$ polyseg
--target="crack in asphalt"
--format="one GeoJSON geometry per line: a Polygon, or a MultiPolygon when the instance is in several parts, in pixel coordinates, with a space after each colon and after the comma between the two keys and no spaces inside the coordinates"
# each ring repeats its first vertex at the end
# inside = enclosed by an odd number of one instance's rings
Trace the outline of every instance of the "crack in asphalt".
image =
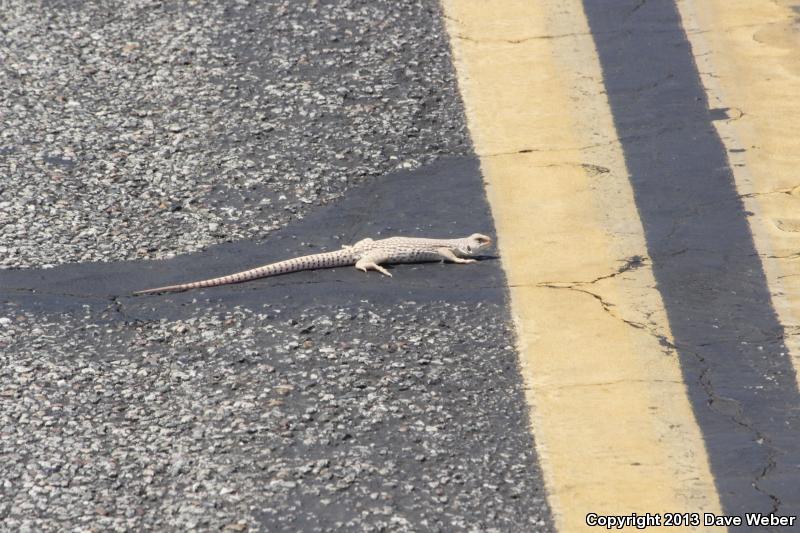
{"type": "MultiPolygon", "coordinates": [[[[667,355],[671,355],[678,350],[675,344],[664,335],[656,330],[653,323],[647,324],[624,318],[614,311],[615,304],[607,300],[601,295],[582,287],[592,285],[601,281],[613,278],[638,269],[646,265],[649,260],[645,256],[635,255],[624,260],[624,264],[614,272],[586,281],[578,281],[564,282],[550,281],[537,283],[535,287],[541,287],[555,289],[565,289],[586,294],[597,300],[603,310],[612,317],[636,329],[645,331],[655,338],[664,349],[663,352],[667,355]]],[[[650,319],[651,313],[646,313],[646,318],[650,319]]]]}
{"type": "Polygon", "coordinates": [[[536,40],[545,40],[558,39],[567,37],[588,36],[592,34],[585,32],[574,32],[570,33],[549,35],[536,35],[514,39],[478,39],[462,34],[455,34],[453,37],[457,39],[475,43],[478,44],[519,44],[536,40]]]}
{"type": "Polygon", "coordinates": [[[752,486],[758,492],[768,497],[772,502],[772,513],[777,514],[781,503],[777,496],[762,488],[760,484],[774,469],[777,464],[775,459],[776,451],[770,438],[757,428],[753,426],[752,421],[745,417],[740,402],[733,398],[718,395],[714,389],[714,385],[708,375],[711,370],[704,357],[694,350],[681,346],[681,350],[692,355],[701,364],[702,368],[698,381],[708,398],[707,403],[708,407],[715,412],[729,419],[739,426],[745,429],[753,435],[752,441],[763,447],[767,454],[765,464],[753,481],[752,486]],[[726,404],[731,405],[735,408],[734,414],[729,412],[721,407],[726,404]]]}
{"type": "Polygon", "coordinates": [[[669,356],[682,351],[690,354],[700,363],[701,369],[698,380],[707,398],[707,405],[715,412],[729,419],[739,426],[748,430],[753,436],[753,441],[764,447],[767,453],[766,464],[753,481],[753,488],[768,497],[773,503],[772,513],[778,513],[781,501],[777,496],[762,488],[760,484],[776,468],[776,451],[769,437],[753,425],[751,421],[745,417],[739,401],[732,398],[721,396],[716,393],[709,374],[711,370],[704,357],[694,350],[690,349],[683,345],[677,345],[671,341],[663,334],[656,332],[653,327],[643,323],[630,320],[620,316],[612,309],[616,306],[599,294],[580,287],[582,285],[590,285],[598,281],[611,278],[633,269],[638,268],[644,264],[643,259],[635,256],[638,260],[629,259],[617,272],[604,276],[599,277],[589,282],[545,282],[537,284],[538,287],[570,290],[588,295],[597,300],[603,310],[610,316],[636,329],[645,331],[655,338],[665,349],[664,353],[669,356]],[[728,412],[721,407],[726,404],[735,406],[735,413],[728,412]]]}
{"type": "MultiPolygon", "coordinates": [[[[615,144],[620,145],[627,142],[653,138],[669,133],[680,131],[708,122],[703,119],[698,119],[660,128],[656,131],[619,137],[603,142],[580,146],[571,147],[543,148],[527,147],[521,149],[501,152],[481,153],[476,154],[479,158],[505,156],[523,154],[538,152],[555,152],[584,151],[599,148],[607,147],[615,144]]],[[[631,91],[628,89],[618,91],[621,93],[631,91]]],[[[658,86],[658,82],[652,86],[658,86]]],[[[604,90],[602,94],[606,94],[604,90]]]]}
{"type": "Polygon", "coordinates": [[[647,257],[639,255],[634,255],[623,260],[624,264],[613,273],[601,276],[589,281],[551,282],[540,282],[540,286],[544,285],[549,286],[564,285],[565,287],[569,287],[577,285],[590,285],[606,279],[613,278],[625,273],[636,270],[648,264],[649,259],[647,257]]]}
{"type": "Polygon", "coordinates": [[[758,256],[758,257],[770,259],[794,259],[800,257],[800,252],[787,255],[781,255],[759,254],[754,254],[758,256]]]}
{"type": "MultiPolygon", "coordinates": [[[[550,40],[567,38],[572,37],[589,37],[595,35],[629,35],[635,32],[635,29],[627,29],[625,30],[606,32],[600,32],[593,34],[590,32],[573,32],[558,34],[546,35],[535,35],[513,39],[482,39],[473,37],[463,34],[453,34],[454,38],[478,44],[521,44],[532,41],[539,40],[550,40]]],[[[678,33],[674,30],[655,30],[651,33],[678,33]]],[[[697,30],[689,33],[692,34],[699,34],[706,33],[710,30],[697,30]]],[[[456,20],[449,17],[444,17],[452,20],[456,20]]]]}
{"type": "MultiPolygon", "coordinates": [[[[549,40],[573,37],[590,37],[620,35],[630,35],[636,32],[638,28],[625,28],[620,30],[591,32],[571,32],[559,34],[550,34],[534,35],[512,39],[480,39],[462,33],[452,34],[453,38],[479,44],[519,44],[536,40],[549,40]]],[[[672,33],[690,35],[698,35],[717,31],[726,33],[740,29],[772,25],[776,23],[749,23],[745,24],[735,25],[717,29],[676,29],[672,28],[655,30],[651,29],[643,30],[653,34],[667,34],[672,33]]],[[[640,0],[627,14],[625,18],[626,21],[646,4],[646,0],[640,0]]],[[[458,18],[442,13],[442,19],[450,20],[464,28],[464,22],[458,18]]]]}
{"type": "Polygon", "coordinates": [[[627,20],[632,16],[641,8],[646,4],[647,0],[639,0],[639,2],[625,15],[624,22],[622,23],[627,22],[627,20]]]}
{"type": "Polygon", "coordinates": [[[773,191],[753,192],[739,195],[740,198],[747,198],[779,194],[783,194],[791,196],[796,196],[800,195],[800,185],[799,185],[788,188],[777,189],[773,191]]]}
{"type": "MultiPolygon", "coordinates": [[[[594,298],[608,315],[636,329],[646,331],[656,339],[660,345],[668,349],[663,352],[668,355],[681,351],[691,354],[700,363],[701,369],[698,380],[708,399],[707,404],[709,408],[721,415],[727,417],[737,425],[746,429],[753,435],[753,441],[764,447],[767,453],[766,463],[753,481],[753,488],[768,497],[773,503],[772,512],[777,514],[781,503],[779,498],[762,487],[761,482],[770,475],[776,466],[776,451],[769,437],[753,425],[751,421],[745,417],[739,401],[716,393],[709,374],[711,370],[704,357],[696,351],[682,345],[678,346],[662,334],[654,330],[652,326],[624,318],[614,311],[615,304],[609,301],[599,294],[582,287],[594,284],[602,280],[609,279],[639,268],[646,264],[647,258],[640,256],[634,256],[625,260],[625,264],[615,272],[587,281],[563,282],[540,282],[536,286],[557,289],[565,289],[586,294],[594,298]],[[736,409],[732,412],[722,407],[730,404],[736,409]]],[[[788,335],[782,334],[757,340],[745,341],[756,343],[782,340],[788,335]]],[[[698,344],[698,347],[708,346],[715,343],[698,344]]]]}
{"type": "Polygon", "coordinates": [[[534,165],[530,165],[531,168],[546,168],[569,167],[569,166],[576,167],[581,167],[588,171],[591,174],[595,176],[603,174],[610,173],[612,169],[597,164],[565,161],[564,161],[562,162],[556,162],[534,165]]]}
{"type": "Polygon", "coordinates": [[[551,386],[550,388],[557,389],[565,389],[583,387],[595,387],[610,386],[629,383],[642,383],[646,384],[663,383],[682,385],[683,381],[677,380],[655,379],[651,380],[643,379],[621,379],[612,381],[585,383],[575,383],[551,386]]]}
{"type": "Polygon", "coordinates": [[[627,319],[617,314],[612,308],[617,306],[607,300],[601,295],[594,292],[571,285],[561,285],[541,283],[536,286],[546,288],[570,290],[586,294],[597,300],[603,310],[610,316],[622,322],[635,329],[641,330],[646,332],[656,339],[665,350],[662,350],[665,355],[672,355],[679,350],[676,345],[668,339],[666,335],[660,333],[651,325],[627,319]]]}

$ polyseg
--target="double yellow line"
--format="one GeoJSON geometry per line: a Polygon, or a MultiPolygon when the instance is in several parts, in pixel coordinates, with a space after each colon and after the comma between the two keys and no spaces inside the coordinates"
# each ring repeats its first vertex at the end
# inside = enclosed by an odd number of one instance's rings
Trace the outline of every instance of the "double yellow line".
{"type": "MultiPolygon", "coordinates": [[[[442,0],[475,151],[479,154],[508,276],[522,368],[537,448],[558,530],[568,532],[587,530],[587,514],[624,515],[651,513],[722,513],[708,454],[687,393],[663,303],[655,283],[642,226],[605,90],[598,54],[580,0],[442,0]]],[[[800,326],[795,315],[800,301],[800,177],[800,65],[795,17],[790,0],[760,3],[743,0],[684,0],[676,3],[711,108],[727,109],[728,119],[715,119],[718,136],[727,151],[737,191],[747,210],[749,226],[783,333],[781,340],[788,352],[769,356],[788,356],[799,376],[800,326]]],[[[792,436],[782,427],[771,428],[781,440],[792,436]]],[[[797,389],[791,388],[782,401],[790,405],[797,389]]],[[[779,479],[794,472],[774,472],[779,479]]]]}
{"type": "Polygon", "coordinates": [[[722,513],[701,434],[693,414],[677,357],[669,356],[671,337],[664,308],[654,281],[643,232],[604,89],[601,69],[580,0],[444,0],[443,4],[470,130],[481,165],[498,232],[500,250],[508,277],[522,367],[536,443],[558,529],[567,533],[587,529],[586,517],[589,513],[629,515],[633,513],[722,513]]]}

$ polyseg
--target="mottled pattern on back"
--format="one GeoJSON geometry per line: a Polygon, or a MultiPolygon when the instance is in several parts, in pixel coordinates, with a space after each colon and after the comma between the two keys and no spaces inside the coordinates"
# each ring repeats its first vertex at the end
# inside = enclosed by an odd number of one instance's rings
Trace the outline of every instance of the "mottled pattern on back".
{"type": "Polygon", "coordinates": [[[434,239],[399,237],[393,237],[385,239],[372,241],[362,245],[356,244],[353,251],[358,258],[377,252],[381,254],[385,263],[404,263],[428,261],[439,261],[444,259],[439,252],[443,247],[455,251],[462,243],[462,239],[434,239]]]}
{"type": "Polygon", "coordinates": [[[242,272],[205,280],[138,291],[133,294],[148,294],[162,292],[174,292],[197,288],[204,288],[247,281],[259,278],[301,271],[352,265],[363,271],[376,270],[390,277],[392,275],[379,264],[384,263],[407,263],[431,261],[449,261],[459,263],[471,263],[473,259],[463,259],[486,247],[491,243],[491,239],[481,234],[474,234],[468,237],[457,239],[441,239],[394,237],[378,240],[364,239],[351,246],[344,246],[341,250],[304,256],[273,263],[242,272]]]}

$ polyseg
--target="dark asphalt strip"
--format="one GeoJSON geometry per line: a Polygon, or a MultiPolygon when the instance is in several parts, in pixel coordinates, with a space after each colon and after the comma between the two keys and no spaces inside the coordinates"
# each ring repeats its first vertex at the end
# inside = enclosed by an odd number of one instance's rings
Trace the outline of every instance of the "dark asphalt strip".
{"type": "Polygon", "coordinates": [[[712,123],[721,113],[710,108],[676,6],[672,1],[648,2],[629,0],[606,2],[584,0],[584,7],[602,66],[606,90],[627,164],[657,283],[668,315],[695,415],[702,430],[724,512],[732,514],[775,511],[784,514],[800,514],[800,439],[800,403],[795,376],[783,338],[784,331],[773,308],[765,275],[749,228],[746,211],[738,195],[726,151],[712,123]]]}
{"type": "MultiPolygon", "coordinates": [[[[340,201],[317,209],[261,242],[230,243],[165,261],[74,264],[50,269],[0,271],[0,317],[15,327],[15,336],[0,336],[0,361],[13,361],[0,384],[4,408],[15,421],[14,429],[0,433],[7,450],[22,453],[10,440],[29,441],[33,455],[69,465],[79,445],[63,445],[62,425],[84,423],[82,439],[97,464],[114,454],[120,471],[157,469],[155,486],[174,487],[159,497],[141,496],[133,480],[108,487],[89,470],[81,479],[110,502],[123,500],[142,509],[137,526],[177,522],[167,509],[190,505],[200,490],[209,490],[214,512],[197,519],[199,525],[247,519],[253,531],[449,531],[454,530],[553,531],[541,472],[537,464],[508,315],[506,281],[499,261],[490,257],[471,265],[438,264],[396,265],[393,279],[348,268],[311,271],[185,293],[130,297],[133,289],[224,273],[295,255],[335,248],[367,236],[410,235],[454,236],[478,231],[495,234],[476,158],[445,158],[422,169],[389,174],[352,190],[340,201]],[[46,428],[28,405],[42,405],[41,395],[12,381],[30,361],[30,368],[44,369],[35,386],[45,386],[65,415],[51,417],[46,428]],[[236,503],[218,499],[221,483],[236,495],[236,503]],[[38,333],[22,331],[18,325],[37,322],[38,333]],[[184,494],[196,474],[205,480],[184,494]],[[117,415],[137,410],[136,417],[117,415]]],[[[3,461],[0,474],[21,480],[14,472],[38,467],[40,461],[3,461]]],[[[54,492],[70,502],[59,485],[54,492]]],[[[29,501],[24,494],[11,501],[29,501]]]]}
{"type": "Polygon", "coordinates": [[[397,235],[448,238],[479,232],[494,235],[493,224],[484,193],[476,158],[444,158],[420,170],[395,172],[354,189],[342,200],[317,209],[303,219],[273,233],[263,243],[247,240],[213,246],[200,253],[182,255],[169,260],[69,264],[50,269],[0,270],[0,301],[36,312],[56,313],[85,308],[120,311],[130,318],[179,319],[195,301],[207,299],[259,310],[264,302],[277,302],[300,309],[309,305],[368,299],[376,303],[409,300],[424,302],[439,300],[498,303],[506,300],[505,278],[491,251],[481,262],[470,265],[437,264],[394,265],[394,277],[390,279],[373,272],[366,274],[352,267],[302,272],[239,284],[173,294],[133,297],[130,293],[140,289],[225,275],[283,259],[338,249],[366,237],[383,238],[397,235]]]}

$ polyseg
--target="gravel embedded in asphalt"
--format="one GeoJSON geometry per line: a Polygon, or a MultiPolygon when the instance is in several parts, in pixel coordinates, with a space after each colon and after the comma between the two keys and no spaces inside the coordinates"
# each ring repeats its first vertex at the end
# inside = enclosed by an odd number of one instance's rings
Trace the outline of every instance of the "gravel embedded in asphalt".
{"type": "Polygon", "coordinates": [[[24,312],[0,318],[0,454],[0,516],[12,530],[48,531],[92,526],[104,530],[256,529],[266,531],[420,531],[548,531],[547,509],[529,437],[512,336],[501,306],[408,302],[388,308],[366,303],[337,307],[321,306],[293,312],[266,304],[261,311],[226,309],[224,304],[197,309],[195,316],[180,320],[92,322],[91,316],[69,315],[40,318],[24,312]]]}
{"type": "Polygon", "coordinates": [[[0,66],[0,229],[0,479],[0,529],[19,531],[101,530],[346,531],[553,531],[530,432],[499,263],[490,256],[470,270],[444,271],[445,265],[400,266],[391,285],[376,277],[355,278],[352,271],[298,274],[293,278],[164,297],[130,298],[129,291],[162,279],[195,275],[342,244],[351,238],[401,232],[445,236],[492,229],[476,162],[472,155],[437,1],[190,1],[179,3],[145,0],[78,2],[9,0],[0,14],[4,54],[0,66]],[[118,262],[175,256],[166,262],[118,262]]]}
{"type": "Polygon", "coordinates": [[[350,186],[398,168],[415,168],[441,154],[467,154],[469,145],[438,5],[433,1],[399,2],[388,1],[196,1],[179,4],[154,0],[85,2],[12,0],[4,3],[0,21],[3,43],[0,90],[0,267],[38,267],[71,262],[170,257],[231,239],[262,238],[318,205],[340,197],[350,186]]]}

